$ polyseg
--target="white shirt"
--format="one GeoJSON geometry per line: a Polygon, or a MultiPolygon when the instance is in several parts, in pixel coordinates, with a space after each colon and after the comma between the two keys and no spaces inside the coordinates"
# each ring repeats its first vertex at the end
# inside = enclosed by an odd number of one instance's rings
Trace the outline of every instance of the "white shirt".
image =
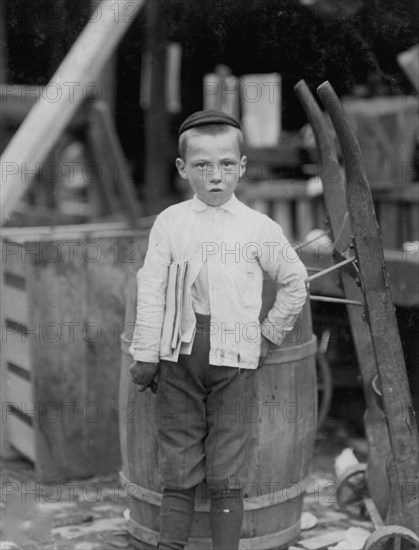
{"type": "MultiPolygon", "coordinates": [[[[137,276],[137,315],[133,341],[129,351],[136,361],[159,362],[160,339],[164,315],[168,268],[172,262],[188,260],[188,279],[185,285],[188,306],[183,313],[183,332],[190,332],[191,324],[195,323],[193,308],[199,298],[199,284],[204,284],[208,291],[211,315],[210,338],[210,364],[253,369],[257,367],[260,353],[261,334],[277,345],[281,344],[286,335],[292,328],[306,300],[306,270],[278,224],[268,217],[246,206],[233,195],[229,201],[219,207],[208,206],[196,197],[169,207],[157,217],[150,234],[148,249],[144,263],[137,276]],[[261,325],[259,321],[262,299],[263,271],[267,272],[279,285],[274,305],[261,325]],[[195,293],[195,304],[191,302],[195,293]],[[206,270],[201,272],[205,263],[206,270]]],[[[185,343],[179,352],[189,354],[192,345],[185,343]]]]}

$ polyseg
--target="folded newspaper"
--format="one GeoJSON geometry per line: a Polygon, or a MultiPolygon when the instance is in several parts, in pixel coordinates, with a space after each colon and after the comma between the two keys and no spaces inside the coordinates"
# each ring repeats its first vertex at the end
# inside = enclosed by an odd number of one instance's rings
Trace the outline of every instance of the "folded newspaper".
{"type": "Polygon", "coordinates": [[[174,262],[169,266],[168,283],[166,293],[166,306],[163,324],[160,348],[160,356],[163,358],[175,355],[175,359],[179,354],[181,343],[186,341],[190,342],[193,335],[186,334],[182,334],[182,315],[185,304],[185,285],[188,269],[188,262],[186,261],[174,262]]]}

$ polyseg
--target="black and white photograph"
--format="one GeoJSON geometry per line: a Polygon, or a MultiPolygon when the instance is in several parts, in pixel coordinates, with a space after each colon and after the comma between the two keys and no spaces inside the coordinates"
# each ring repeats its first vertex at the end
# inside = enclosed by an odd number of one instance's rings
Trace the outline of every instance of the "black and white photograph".
{"type": "Polygon", "coordinates": [[[419,38],[419,4],[414,0],[2,0],[0,11],[0,302],[0,550],[419,550],[419,38]]]}

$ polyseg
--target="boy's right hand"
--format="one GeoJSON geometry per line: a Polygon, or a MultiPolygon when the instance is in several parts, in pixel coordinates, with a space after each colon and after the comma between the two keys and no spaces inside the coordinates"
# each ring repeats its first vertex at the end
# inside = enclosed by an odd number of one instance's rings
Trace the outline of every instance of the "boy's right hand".
{"type": "Polygon", "coordinates": [[[159,370],[160,363],[151,363],[139,361],[133,361],[130,366],[129,369],[132,381],[138,386],[137,389],[140,392],[144,392],[149,386],[153,393],[156,393],[156,383],[153,381],[159,370]]]}

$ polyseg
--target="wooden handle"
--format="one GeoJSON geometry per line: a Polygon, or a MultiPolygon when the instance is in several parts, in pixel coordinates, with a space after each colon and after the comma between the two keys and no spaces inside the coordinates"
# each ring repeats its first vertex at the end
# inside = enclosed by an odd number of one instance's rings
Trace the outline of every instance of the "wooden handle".
{"type": "Polygon", "coordinates": [[[315,136],[320,156],[320,175],[324,190],[324,198],[331,227],[335,250],[342,255],[346,253],[350,245],[351,233],[346,204],[344,176],[341,170],[335,145],[321,109],[304,80],[300,80],[293,88],[304,109],[315,136]]]}
{"type": "Polygon", "coordinates": [[[317,92],[331,119],[340,143],[344,162],[347,182],[358,182],[369,187],[366,176],[361,151],[357,139],[353,130],[349,123],[340,101],[333,88],[330,82],[326,81],[317,88],[317,92]]]}
{"type": "Polygon", "coordinates": [[[308,120],[312,127],[320,153],[321,160],[324,160],[329,157],[335,157],[337,162],[337,156],[331,136],[325,123],[324,116],[309,88],[304,80],[300,80],[293,88],[307,116],[308,120]]]}

